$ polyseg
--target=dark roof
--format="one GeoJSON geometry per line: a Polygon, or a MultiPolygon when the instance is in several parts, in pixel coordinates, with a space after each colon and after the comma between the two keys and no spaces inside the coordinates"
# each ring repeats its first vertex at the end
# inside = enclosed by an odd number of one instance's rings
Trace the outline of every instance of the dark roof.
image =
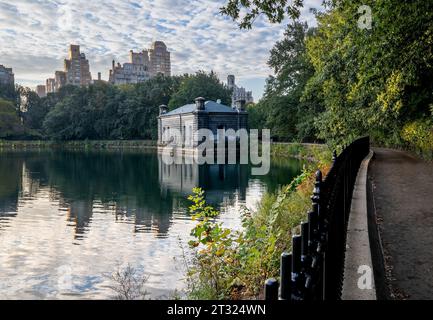
{"type": "MultiPolygon", "coordinates": [[[[225,105],[212,101],[206,101],[205,104],[205,109],[200,112],[217,113],[238,113],[238,111],[237,110],[225,105]]],[[[191,113],[195,111],[196,109],[196,105],[194,104],[188,104],[171,111],[161,116],[169,116],[174,115],[191,113]]]]}

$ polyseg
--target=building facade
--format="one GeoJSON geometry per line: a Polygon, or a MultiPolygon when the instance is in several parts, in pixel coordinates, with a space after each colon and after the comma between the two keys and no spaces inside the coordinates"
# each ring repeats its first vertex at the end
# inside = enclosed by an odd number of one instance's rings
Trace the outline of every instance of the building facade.
{"type": "Polygon", "coordinates": [[[0,65],[0,84],[5,85],[10,85],[14,86],[15,82],[13,70],[12,68],[8,68],[3,65],[0,65]]]}
{"type": "Polygon", "coordinates": [[[80,45],[70,45],[69,50],[69,58],[64,60],[64,72],[66,76],[66,84],[70,85],[83,86],[87,86],[91,84],[92,79],[90,71],[89,61],[86,59],[86,55],[80,52],[80,45]]]}
{"type": "Polygon", "coordinates": [[[129,54],[129,62],[123,64],[117,63],[113,60],[111,69],[109,75],[109,79],[110,83],[118,85],[125,84],[134,84],[143,82],[159,74],[167,76],[171,76],[171,69],[170,52],[168,52],[165,43],[158,41],[153,44],[151,49],[142,51],[137,53],[131,50],[129,54]]]}
{"type": "Polygon", "coordinates": [[[46,92],[47,94],[56,92],[56,83],[54,78],[50,78],[46,80],[46,92]]]}
{"type": "Polygon", "coordinates": [[[227,79],[227,85],[230,90],[232,90],[232,106],[235,106],[236,102],[236,101],[243,100],[248,104],[249,103],[253,103],[254,101],[253,94],[252,96],[252,91],[248,91],[244,88],[243,87],[239,87],[236,85],[235,76],[233,75],[229,75],[227,79]]]}
{"type": "Polygon", "coordinates": [[[56,71],[55,74],[55,90],[56,92],[60,90],[59,89],[67,84],[67,76],[66,72],[60,71],[56,71]]]}
{"type": "Polygon", "coordinates": [[[44,85],[38,85],[36,88],[36,92],[38,95],[38,96],[42,98],[42,97],[46,97],[46,86],[44,85]]]}
{"type": "Polygon", "coordinates": [[[163,147],[168,145],[188,149],[196,149],[200,143],[197,131],[201,129],[209,129],[217,142],[218,138],[218,129],[232,129],[236,131],[240,129],[248,129],[248,115],[245,109],[245,101],[238,101],[237,108],[232,108],[213,101],[207,101],[200,97],[195,100],[195,104],[189,104],[169,112],[165,105],[160,106],[160,114],[158,118],[158,146],[163,147]],[[170,129],[175,129],[181,135],[172,136],[170,129]]]}
{"type": "Polygon", "coordinates": [[[66,85],[83,86],[87,86],[92,83],[92,79],[90,71],[90,66],[85,54],[80,52],[80,45],[70,45],[68,52],[68,58],[64,60],[64,71],[55,71],[54,78],[50,78],[46,80],[46,92],[51,93],[58,92],[60,88],[66,85]]]}
{"type": "Polygon", "coordinates": [[[152,47],[149,51],[150,72],[152,76],[157,76],[155,75],[161,74],[167,76],[171,76],[171,53],[167,49],[167,47],[163,41],[157,41],[153,43],[152,47]]]}

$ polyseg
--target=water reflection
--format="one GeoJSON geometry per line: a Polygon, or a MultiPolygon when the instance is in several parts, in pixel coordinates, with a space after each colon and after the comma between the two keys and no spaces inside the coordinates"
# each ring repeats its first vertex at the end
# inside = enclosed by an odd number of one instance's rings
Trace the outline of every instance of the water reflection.
{"type": "Polygon", "coordinates": [[[71,295],[76,298],[107,298],[110,294],[102,274],[113,272],[119,262],[127,262],[139,267],[150,275],[149,288],[154,297],[182,286],[182,271],[172,259],[180,256],[178,239],[186,243],[192,223],[185,213],[189,204],[186,198],[192,188],[200,186],[207,191],[207,200],[222,210],[221,219],[229,226],[239,227],[239,210],[242,205],[253,207],[266,190],[273,191],[281,184],[286,183],[300,171],[300,163],[295,160],[273,160],[270,175],[262,177],[251,177],[251,168],[246,165],[165,165],[156,153],[126,152],[75,152],[48,151],[44,152],[22,152],[0,153],[0,298],[64,298],[71,295]],[[57,269],[65,265],[73,269],[74,287],[66,292],[58,289],[57,269]]]}

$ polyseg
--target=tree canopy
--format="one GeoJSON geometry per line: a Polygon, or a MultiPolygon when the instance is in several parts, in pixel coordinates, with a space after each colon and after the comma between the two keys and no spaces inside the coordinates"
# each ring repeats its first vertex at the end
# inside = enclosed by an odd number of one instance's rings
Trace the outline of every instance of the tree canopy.
{"type": "MultiPolygon", "coordinates": [[[[13,107],[16,118],[22,121],[26,130],[21,133],[38,133],[48,139],[62,140],[107,139],[113,140],[140,139],[157,139],[157,118],[159,114],[159,106],[163,104],[170,105],[174,107],[193,102],[196,97],[202,96],[210,100],[221,99],[223,103],[230,104],[231,92],[219,80],[215,73],[198,72],[197,74],[170,77],[158,76],[142,83],[131,85],[114,86],[108,83],[99,82],[87,87],[64,86],[57,93],[50,93],[47,97],[41,98],[33,91],[28,88],[18,86],[12,94],[4,95],[8,99],[8,105],[13,107]]],[[[4,138],[13,137],[8,133],[4,138]]]]}
{"type": "MultiPolygon", "coordinates": [[[[264,97],[255,107],[255,114],[264,112],[267,125],[272,128],[274,137],[290,140],[325,140],[334,146],[347,144],[358,136],[369,134],[376,143],[387,145],[410,145],[416,148],[433,149],[432,111],[433,97],[433,1],[362,0],[344,1],[324,1],[325,11],[316,13],[318,26],[310,30],[297,21],[290,23],[282,40],[278,41],[272,50],[269,65],[276,74],[268,79],[264,97]],[[371,26],[365,23],[371,20],[371,26]]],[[[279,23],[285,18],[294,16],[287,1],[243,1],[229,0],[223,12],[238,20],[242,10],[254,13],[244,16],[242,27],[251,27],[255,16],[263,13],[269,17],[271,22],[279,23]]],[[[294,1],[289,4],[298,8],[303,3],[294,1]]]]}

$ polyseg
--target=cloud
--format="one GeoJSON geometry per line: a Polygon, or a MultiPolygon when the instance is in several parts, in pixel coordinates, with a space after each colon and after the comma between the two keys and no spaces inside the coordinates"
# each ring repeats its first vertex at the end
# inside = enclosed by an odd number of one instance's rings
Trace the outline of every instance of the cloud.
{"type": "MultiPolygon", "coordinates": [[[[91,70],[95,79],[97,72],[102,72],[103,78],[107,79],[111,61],[115,59],[121,62],[126,62],[129,50],[141,50],[149,47],[152,41],[161,40],[165,42],[172,53],[172,70],[174,74],[190,73],[199,70],[216,71],[223,80],[229,74],[234,74],[241,80],[264,79],[272,72],[266,65],[271,47],[282,35],[284,25],[271,25],[265,19],[259,18],[254,30],[239,30],[236,24],[227,17],[220,15],[219,11],[226,0],[47,0],[24,0],[0,1],[0,63],[13,67],[17,79],[24,84],[44,83],[45,79],[58,69],[62,69],[63,61],[67,54],[67,46],[71,43],[80,44],[90,61],[91,70]]],[[[304,18],[309,22],[313,21],[312,15],[304,8],[304,18]]],[[[312,6],[319,1],[306,0],[306,7],[312,6]]],[[[255,89],[255,95],[261,95],[260,90],[255,89]]]]}

